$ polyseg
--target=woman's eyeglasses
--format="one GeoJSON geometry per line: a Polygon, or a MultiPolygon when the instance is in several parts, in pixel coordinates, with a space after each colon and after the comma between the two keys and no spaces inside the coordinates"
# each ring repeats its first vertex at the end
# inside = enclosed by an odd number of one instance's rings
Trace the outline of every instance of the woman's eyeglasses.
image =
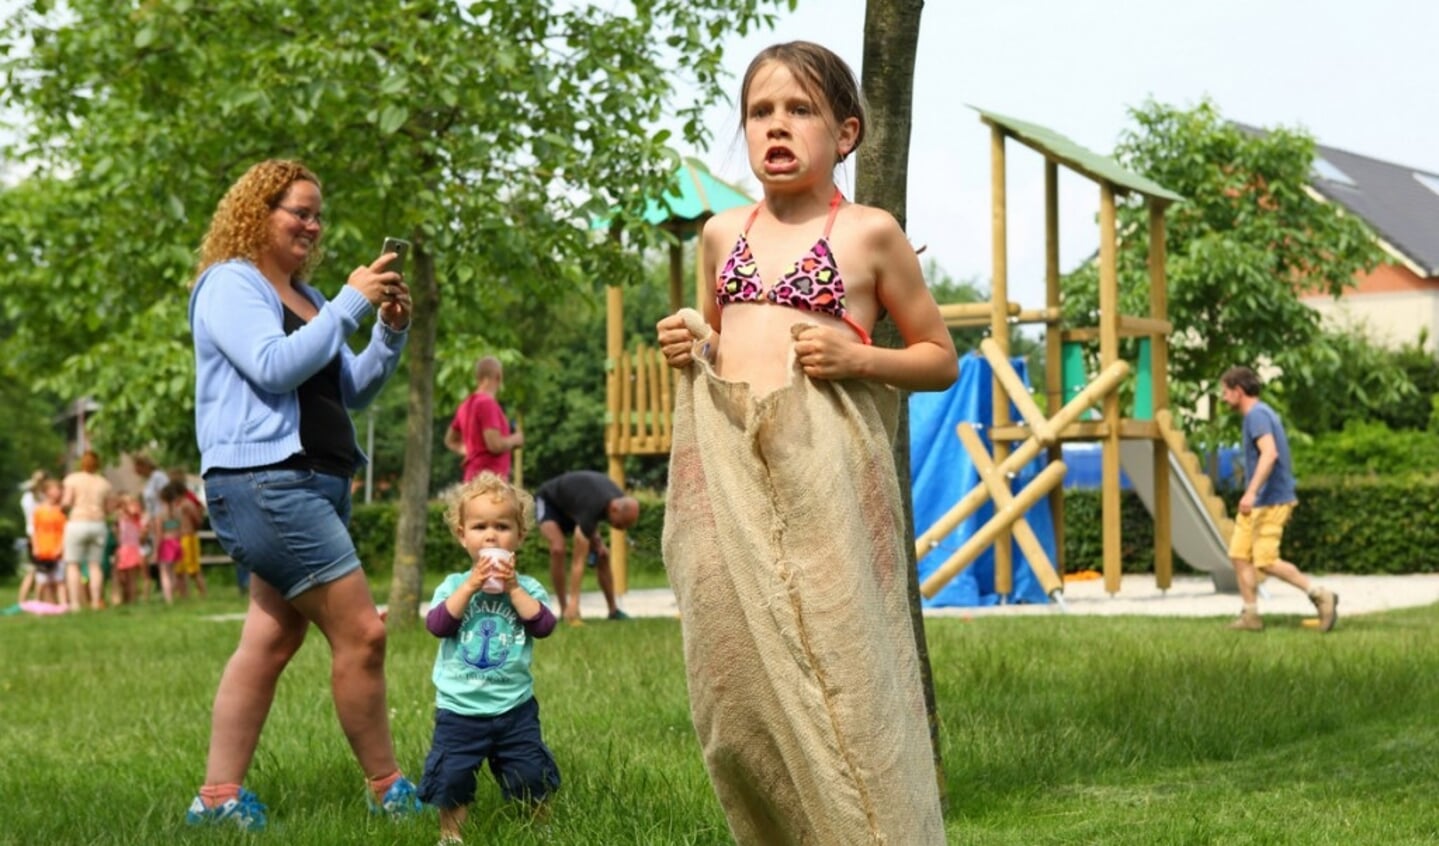
{"type": "Polygon", "coordinates": [[[323,217],[322,213],[314,212],[304,208],[295,208],[284,206],[277,206],[277,208],[290,214],[303,224],[308,225],[312,223],[316,225],[323,225],[323,217]]]}

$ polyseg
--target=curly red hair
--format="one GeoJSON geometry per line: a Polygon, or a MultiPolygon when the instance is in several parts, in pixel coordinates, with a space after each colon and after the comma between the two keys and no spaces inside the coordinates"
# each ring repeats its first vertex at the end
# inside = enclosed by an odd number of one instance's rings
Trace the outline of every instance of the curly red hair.
{"type": "MultiPolygon", "coordinates": [[[[296,181],[309,181],[320,187],[319,178],[301,163],[291,160],[270,159],[253,165],[231,186],[220,200],[201,244],[196,273],[196,278],[213,264],[232,259],[247,259],[255,263],[269,244],[269,216],[296,181]]],[[[296,274],[297,278],[306,279],[323,254],[317,247],[296,274]]]]}

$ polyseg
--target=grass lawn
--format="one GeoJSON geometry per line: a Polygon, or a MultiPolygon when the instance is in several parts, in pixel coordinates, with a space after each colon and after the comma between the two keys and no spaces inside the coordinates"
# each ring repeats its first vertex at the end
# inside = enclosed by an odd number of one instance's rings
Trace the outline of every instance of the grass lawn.
{"type": "MultiPolygon", "coordinates": [[[[1263,635],[1230,634],[1217,620],[1081,617],[933,619],[927,625],[940,705],[952,844],[1415,844],[1439,842],[1439,606],[1362,617],[1346,617],[1333,635],[1322,636],[1273,615],[1263,635]]],[[[392,824],[367,818],[359,774],[336,723],[328,694],[328,653],[316,633],[284,677],[247,784],[269,805],[272,829],[259,837],[184,827],[182,816],[203,773],[211,696],[240,624],[206,617],[243,608],[229,582],[206,601],[46,618],[0,618],[0,715],[7,766],[0,767],[0,844],[368,843],[432,844],[437,820],[392,824]]],[[[565,779],[548,824],[541,828],[501,807],[497,790],[484,776],[465,839],[475,844],[721,844],[729,842],[688,721],[678,622],[639,620],[560,630],[536,646],[536,675],[545,733],[565,779]]],[[[433,637],[415,629],[391,634],[388,657],[390,701],[400,761],[417,780],[431,730],[433,637]]],[[[14,582],[0,586],[0,597],[13,598],[14,582]]]]}

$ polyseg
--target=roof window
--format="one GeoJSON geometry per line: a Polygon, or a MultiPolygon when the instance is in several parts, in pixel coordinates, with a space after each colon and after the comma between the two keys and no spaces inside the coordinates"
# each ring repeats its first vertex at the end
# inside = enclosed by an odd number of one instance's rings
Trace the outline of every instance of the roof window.
{"type": "Polygon", "coordinates": [[[1432,174],[1417,171],[1413,173],[1414,178],[1422,185],[1439,196],[1439,176],[1432,174]]]}
{"type": "Polygon", "coordinates": [[[1356,183],[1342,170],[1321,156],[1316,156],[1313,163],[1312,170],[1315,176],[1323,180],[1348,186],[1355,187],[1356,183]]]}

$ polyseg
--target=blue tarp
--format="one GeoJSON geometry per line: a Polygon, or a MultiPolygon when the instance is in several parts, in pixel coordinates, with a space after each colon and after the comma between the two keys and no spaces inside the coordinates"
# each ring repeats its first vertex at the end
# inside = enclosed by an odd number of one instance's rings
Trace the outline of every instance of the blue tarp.
{"type": "MultiPolygon", "coordinates": [[[[977,353],[961,357],[959,378],[949,390],[941,393],[915,393],[910,397],[911,481],[916,533],[923,533],[971,490],[981,479],[956,434],[957,423],[966,421],[986,426],[992,418],[992,371],[988,362],[977,353]]],[[[1014,593],[1004,598],[994,592],[993,546],[987,549],[932,598],[922,600],[925,607],[963,607],[996,605],[1004,601],[1015,603],[1048,603],[1042,587],[1032,573],[1017,543],[1013,547],[1014,593]]],[[[992,501],[988,501],[917,563],[921,582],[931,574],[995,513],[992,501]]],[[[1029,510],[1025,517],[1051,561],[1057,557],[1051,515],[1046,497],[1029,510]]],[[[1043,453],[1018,473],[1011,490],[1017,493],[1045,467],[1047,460],[1043,453]]],[[[1013,365],[1028,385],[1024,360],[1014,358],[1013,365]]],[[[980,429],[980,435],[988,447],[987,430],[980,429]]],[[[1020,419],[1017,409],[1011,409],[1011,419],[1020,419]]]]}

